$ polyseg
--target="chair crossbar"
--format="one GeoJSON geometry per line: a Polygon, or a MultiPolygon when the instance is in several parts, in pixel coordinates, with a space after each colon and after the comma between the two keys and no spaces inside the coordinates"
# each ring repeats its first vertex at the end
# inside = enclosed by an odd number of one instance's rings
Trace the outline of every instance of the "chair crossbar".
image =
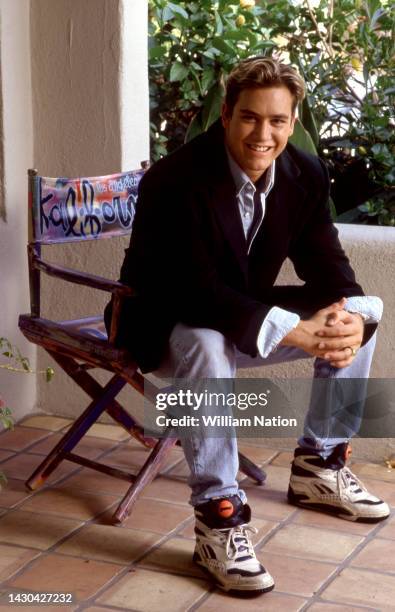
{"type": "Polygon", "coordinates": [[[135,482],[136,476],[111,466],[106,465],[96,461],[91,460],[83,456],[72,453],[64,453],[63,458],[70,461],[102,473],[127,481],[131,483],[135,482]]]}

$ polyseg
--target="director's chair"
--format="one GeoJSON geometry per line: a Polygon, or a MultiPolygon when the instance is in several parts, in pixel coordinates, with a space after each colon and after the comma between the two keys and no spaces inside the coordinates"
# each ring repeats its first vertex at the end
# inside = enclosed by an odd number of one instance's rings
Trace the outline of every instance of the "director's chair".
{"type": "MultiPolygon", "coordinates": [[[[36,170],[28,170],[29,223],[28,257],[31,313],[19,316],[19,327],[27,339],[45,349],[55,361],[91,398],[91,402],[26,482],[28,489],[34,490],[41,486],[64,459],[130,482],[130,487],[113,515],[113,523],[121,523],[129,514],[142,489],[154,479],[177,440],[170,426],[159,439],[145,435],[143,426],[123,408],[115,398],[127,383],[152,402],[160,389],[143,377],[128,351],[115,347],[122,298],[133,295],[131,288],[116,281],[46,262],[42,257],[42,246],[50,244],[52,249],[59,244],[118,238],[130,234],[134,215],[138,184],[147,165],[142,164],[142,170],[91,178],[50,178],[39,176],[36,170]],[[40,312],[41,272],[56,278],[108,292],[113,295],[113,308],[109,338],[106,332],[102,314],[71,320],[56,321],[42,317],[40,312]],[[73,452],[74,448],[104,411],[147,449],[147,460],[136,475],[86,458],[73,452]],[[111,379],[103,386],[90,375],[88,370],[100,368],[112,373],[111,379]]],[[[239,452],[240,470],[259,484],[263,484],[266,474],[239,452]]]]}

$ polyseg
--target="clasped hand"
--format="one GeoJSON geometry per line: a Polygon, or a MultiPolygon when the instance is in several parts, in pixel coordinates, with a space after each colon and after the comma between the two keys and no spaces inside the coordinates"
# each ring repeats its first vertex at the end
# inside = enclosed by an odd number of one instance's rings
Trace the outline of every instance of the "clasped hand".
{"type": "Polygon", "coordinates": [[[309,320],[301,320],[297,327],[284,339],[283,344],[297,346],[312,355],[327,360],[333,367],[342,368],[350,365],[355,357],[356,352],[361,346],[364,328],[363,318],[358,314],[348,312],[344,310],[346,298],[340,300],[318,311],[309,320]]]}

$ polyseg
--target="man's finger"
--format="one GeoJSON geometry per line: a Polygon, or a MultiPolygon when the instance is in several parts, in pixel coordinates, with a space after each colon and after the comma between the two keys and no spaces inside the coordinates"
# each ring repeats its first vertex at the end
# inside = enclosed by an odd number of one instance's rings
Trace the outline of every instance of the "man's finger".
{"type": "Polygon", "coordinates": [[[361,344],[361,338],[358,336],[352,336],[342,339],[338,339],[319,343],[317,348],[321,351],[326,353],[330,353],[334,351],[343,351],[350,347],[358,348],[361,344]]]}
{"type": "Polygon", "coordinates": [[[328,306],[322,309],[321,310],[322,313],[327,314],[331,313],[335,310],[343,310],[344,307],[347,301],[345,297],[344,297],[339,300],[340,301],[335,302],[328,306]]]}
{"type": "Polygon", "coordinates": [[[352,358],[351,358],[349,359],[348,359],[340,361],[329,362],[331,366],[339,369],[351,365],[352,361],[352,358]]]}
{"type": "Polygon", "coordinates": [[[335,361],[349,359],[355,357],[360,346],[359,344],[351,344],[340,349],[324,351],[323,354],[323,358],[328,361],[335,361]]]}
{"type": "Polygon", "coordinates": [[[337,322],[350,322],[354,319],[353,318],[347,311],[342,310],[330,313],[327,317],[327,325],[329,322],[333,323],[334,321],[337,322]]]}
{"type": "Polygon", "coordinates": [[[338,338],[340,339],[345,337],[354,336],[358,335],[358,329],[354,327],[348,326],[339,326],[335,327],[321,330],[316,335],[323,339],[322,340],[324,343],[328,338],[330,342],[334,338],[338,338]]]}

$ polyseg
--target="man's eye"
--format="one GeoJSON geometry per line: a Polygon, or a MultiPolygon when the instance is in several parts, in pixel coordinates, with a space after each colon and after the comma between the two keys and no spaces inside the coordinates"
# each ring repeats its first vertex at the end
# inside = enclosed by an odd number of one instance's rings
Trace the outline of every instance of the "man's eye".
{"type": "Polygon", "coordinates": [[[251,116],[244,116],[243,119],[244,121],[249,122],[255,122],[255,117],[251,116]]]}

